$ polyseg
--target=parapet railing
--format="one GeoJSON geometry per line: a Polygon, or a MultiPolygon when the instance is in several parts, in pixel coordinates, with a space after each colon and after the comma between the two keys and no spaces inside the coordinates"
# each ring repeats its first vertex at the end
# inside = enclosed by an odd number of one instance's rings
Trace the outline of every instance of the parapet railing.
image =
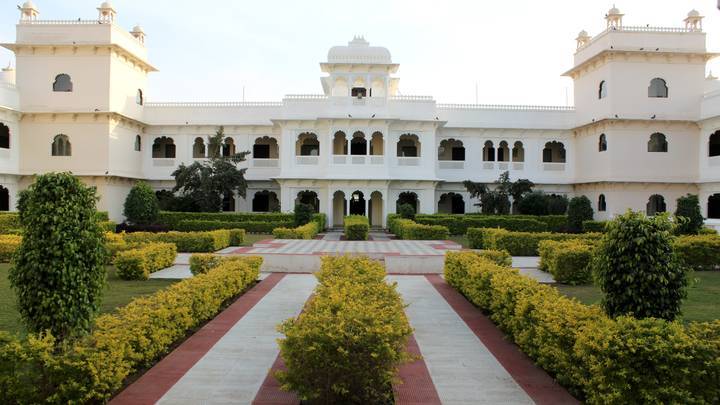
{"type": "Polygon", "coordinates": [[[20,20],[18,24],[25,25],[86,25],[109,24],[114,24],[111,22],[106,22],[98,20],[86,20],[78,19],[76,20],[20,20]]]}
{"type": "Polygon", "coordinates": [[[327,100],[328,98],[329,97],[323,94],[290,94],[284,96],[283,99],[292,100],[327,100]]]}
{"type": "Polygon", "coordinates": [[[216,108],[239,107],[281,107],[283,102],[146,102],[145,107],[166,108],[216,108]]]}
{"type": "Polygon", "coordinates": [[[393,96],[389,97],[389,100],[394,101],[423,101],[427,102],[430,101],[434,101],[433,97],[431,96],[413,95],[395,95],[397,96],[393,96]]]}
{"type": "Polygon", "coordinates": [[[698,28],[698,29],[682,27],[669,27],[647,26],[622,26],[620,27],[609,27],[596,35],[582,47],[577,50],[578,51],[588,47],[598,39],[610,32],[638,32],[681,33],[685,33],[702,32],[702,30],[698,28]]]}
{"type": "Polygon", "coordinates": [[[520,111],[566,111],[570,112],[575,111],[575,107],[571,106],[552,106],[530,105],[516,105],[494,104],[438,104],[437,109],[443,109],[460,110],[464,109],[485,110],[497,110],[520,111]]]}

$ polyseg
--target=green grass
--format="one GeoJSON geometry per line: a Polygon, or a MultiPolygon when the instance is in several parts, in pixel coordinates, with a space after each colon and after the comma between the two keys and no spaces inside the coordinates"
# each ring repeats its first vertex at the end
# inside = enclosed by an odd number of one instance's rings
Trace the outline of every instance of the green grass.
{"type": "Polygon", "coordinates": [[[449,239],[459,244],[464,248],[469,248],[470,246],[469,242],[466,236],[464,235],[450,235],[449,239]]]}
{"type": "Polygon", "coordinates": [[[245,241],[244,246],[251,246],[255,243],[262,240],[268,239],[272,239],[274,238],[272,234],[256,234],[252,233],[254,234],[246,234],[245,237],[245,241]]]}
{"type": "MultiPolygon", "coordinates": [[[[127,304],[134,298],[151,294],[180,280],[158,280],[136,281],[127,281],[119,279],[115,272],[115,268],[111,266],[107,266],[107,279],[108,283],[104,291],[101,307],[101,313],[109,313],[119,307],[127,304]]],[[[0,331],[5,331],[13,333],[25,333],[25,329],[22,323],[16,307],[14,290],[11,289],[8,277],[10,264],[0,264],[0,331]]]]}
{"type": "MultiPolygon", "coordinates": [[[[687,322],[694,321],[709,321],[720,319],[720,271],[694,272],[688,290],[688,298],[683,302],[682,309],[682,319],[687,322]]],[[[599,304],[603,295],[597,286],[578,286],[556,285],[556,288],[565,295],[574,297],[586,304],[599,304]]]]}

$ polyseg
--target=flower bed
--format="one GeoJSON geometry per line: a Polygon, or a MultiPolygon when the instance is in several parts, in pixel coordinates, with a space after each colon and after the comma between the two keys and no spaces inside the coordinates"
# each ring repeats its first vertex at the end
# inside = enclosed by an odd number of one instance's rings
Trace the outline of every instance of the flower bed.
{"type": "Polygon", "coordinates": [[[184,338],[188,331],[216,315],[228,301],[245,290],[257,279],[262,258],[248,258],[221,264],[206,274],[182,281],[146,297],[138,298],[113,313],[97,317],[92,334],[57,349],[51,335],[31,335],[23,339],[0,334],[0,391],[4,403],[105,403],[120,388],[127,377],[144,368],[148,368],[169,351],[177,341],[184,338]]]}
{"type": "Polygon", "coordinates": [[[313,403],[392,403],[393,396],[392,385],[400,363],[410,359],[404,348],[412,331],[404,312],[404,304],[394,285],[385,283],[385,270],[379,262],[363,257],[333,257],[327,256],[322,258],[321,270],[317,275],[319,284],[303,312],[296,318],[285,321],[278,329],[286,336],[279,341],[282,357],[288,370],[276,374],[285,389],[297,392],[300,397],[313,403]]]}
{"type": "Polygon", "coordinates": [[[537,364],[578,397],[591,404],[658,403],[717,403],[720,396],[720,386],[717,382],[720,369],[720,321],[695,323],[685,326],[681,323],[651,318],[640,320],[629,317],[608,318],[597,306],[587,306],[564,296],[552,287],[540,284],[533,279],[519,274],[517,270],[497,265],[471,252],[447,252],[445,266],[445,280],[478,307],[490,314],[491,319],[537,364]]]}

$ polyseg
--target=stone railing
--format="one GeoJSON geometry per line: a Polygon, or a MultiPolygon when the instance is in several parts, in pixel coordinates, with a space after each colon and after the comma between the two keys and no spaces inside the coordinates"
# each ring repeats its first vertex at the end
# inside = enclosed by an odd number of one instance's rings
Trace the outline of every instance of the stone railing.
{"type": "Polygon", "coordinates": [[[611,32],[641,32],[654,33],[652,32],[661,33],[685,33],[702,32],[702,29],[697,29],[681,27],[664,27],[642,26],[624,26],[620,27],[609,27],[596,35],[583,46],[576,50],[579,51],[586,48],[608,33],[611,32]]]}
{"type": "Polygon", "coordinates": [[[434,101],[433,97],[431,96],[409,95],[395,95],[397,96],[393,96],[389,97],[389,100],[394,101],[413,101],[430,102],[434,101]]]}
{"type": "Polygon", "coordinates": [[[282,107],[282,102],[146,102],[144,107],[155,108],[221,108],[252,107],[282,107]]]}
{"type": "Polygon", "coordinates": [[[109,24],[113,24],[110,22],[102,22],[98,20],[86,20],[78,19],[76,20],[20,20],[19,23],[21,25],[86,25],[109,24]]]}
{"type": "Polygon", "coordinates": [[[551,106],[529,105],[514,105],[492,104],[438,104],[437,109],[456,110],[464,110],[468,109],[481,110],[497,110],[520,111],[566,111],[571,112],[576,109],[572,106],[551,106]]]}
{"type": "Polygon", "coordinates": [[[323,94],[288,94],[290,95],[285,95],[283,99],[286,100],[327,100],[328,98],[329,97],[323,94]]]}

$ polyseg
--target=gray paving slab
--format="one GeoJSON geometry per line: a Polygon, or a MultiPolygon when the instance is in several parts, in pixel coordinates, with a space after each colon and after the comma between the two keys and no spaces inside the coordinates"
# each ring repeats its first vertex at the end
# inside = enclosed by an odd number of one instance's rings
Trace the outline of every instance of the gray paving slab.
{"type": "Polygon", "coordinates": [[[415,330],[415,337],[434,384],[443,404],[533,404],[532,400],[510,375],[424,276],[398,276],[388,276],[389,280],[398,281],[398,289],[407,305],[406,313],[411,325],[415,330]]]}
{"type": "Polygon", "coordinates": [[[191,278],[192,274],[190,270],[190,266],[187,264],[176,264],[172,266],[158,271],[150,274],[149,279],[182,279],[191,278]]]}
{"type": "Polygon", "coordinates": [[[519,273],[531,277],[535,279],[540,283],[551,284],[555,283],[555,280],[551,274],[540,270],[536,268],[519,268],[519,273]]]}
{"type": "Polygon", "coordinates": [[[540,258],[537,256],[512,256],[512,267],[519,268],[537,268],[539,264],[540,258]]]}
{"type": "Polygon", "coordinates": [[[308,274],[294,274],[286,276],[237,323],[157,402],[161,404],[220,404],[235,403],[248,404],[252,402],[279,352],[276,339],[282,336],[276,331],[276,326],[285,319],[297,316],[317,283],[315,277],[308,274]]]}

